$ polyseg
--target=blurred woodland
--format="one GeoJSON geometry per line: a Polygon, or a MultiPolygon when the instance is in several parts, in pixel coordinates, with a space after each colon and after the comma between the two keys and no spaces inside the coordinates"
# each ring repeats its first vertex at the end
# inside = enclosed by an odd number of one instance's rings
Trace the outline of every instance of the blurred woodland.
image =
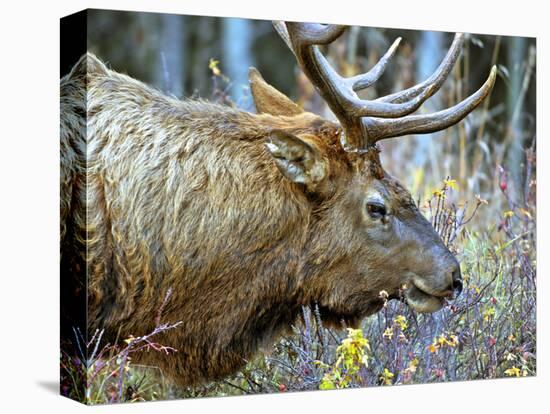
{"type": "MultiPolygon", "coordinates": [[[[268,21],[245,19],[91,10],[88,18],[89,30],[88,48],[115,69],[178,97],[198,97],[221,100],[247,110],[254,110],[248,88],[247,73],[250,66],[256,66],[267,81],[311,111],[331,116],[307,79],[302,76],[291,53],[268,21]]],[[[423,183],[425,175],[440,177],[452,176],[468,186],[471,191],[489,198],[495,190],[496,176],[493,166],[507,164],[515,188],[522,189],[524,177],[521,165],[525,158],[524,149],[532,146],[535,139],[536,113],[535,38],[471,34],[465,45],[461,60],[456,66],[454,75],[435,96],[426,102],[418,112],[436,111],[457,102],[474,91],[484,82],[493,63],[498,65],[499,75],[494,90],[483,106],[455,128],[426,136],[384,142],[385,167],[399,178],[419,176],[411,183],[413,195],[424,193],[423,183]],[[447,140],[441,135],[452,135],[447,140]]],[[[336,42],[328,48],[328,56],[344,76],[366,71],[377,61],[397,37],[403,37],[399,50],[381,80],[363,93],[366,98],[380,96],[406,88],[424,80],[436,69],[452,40],[453,33],[408,30],[352,27],[336,42]]]]}
{"type": "MultiPolygon", "coordinates": [[[[417,113],[433,112],[453,105],[480,88],[494,64],[499,70],[494,90],[482,104],[458,125],[434,134],[393,139],[381,142],[383,166],[411,191],[420,208],[461,263],[465,286],[461,297],[434,314],[417,314],[402,302],[390,301],[380,312],[364,320],[360,329],[334,330],[323,327],[317,308],[303,308],[303,317],[285,337],[233,377],[196,388],[180,389],[166,382],[156,368],[133,365],[127,357],[135,340],[109,346],[102,343],[100,330],[87,344],[77,337],[81,357],[62,356],[62,393],[93,403],[342,388],[536,375],[536,40],[532,38],[471,34],[465,43],[463,53],[442,89],[424,104],[417,113]]],[[[268,21],[91,10],[88,19],[88,49],[113,68],[178,97],[199,97],[254,111],[247,80],[248,67],[255,66],[269,83],[291,97],[306,109],[326,117],[332,116],[307,79],[300,72],[292,54],[268,21]]],[[[424,80],[436,69],[452,41],[453,33],[392,29],[352,27],[323,51],[341,74],[348,76],[368,71],[399,35],[404,39],[381,80],[361,94],[365,98],[374,98],[401,90],[424,80]]],[[[175,325],[162,325],[163,329],[177,329],[175,325]]]]}

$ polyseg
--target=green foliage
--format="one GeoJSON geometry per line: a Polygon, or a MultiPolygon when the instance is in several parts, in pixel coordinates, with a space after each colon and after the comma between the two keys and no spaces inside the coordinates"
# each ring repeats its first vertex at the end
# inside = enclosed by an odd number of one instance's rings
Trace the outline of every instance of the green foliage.
{"type": "Polygon", "coordinates": [[[348,328],[348,335],[336,350],[337,359],[331,368],[325,364],[320,362],[318,363],[323,367],[329,368],[329,372],[324,375],[318,388],[322,390],[327,390],[339,388],[347,388],[353,381],[357,382],[361,382],[361,378],[359,374],[361,368],[368,366],[368,353],[370,350],[369,343],[367,339],[363,337],[363,333],[361,329],[356,329],[348,328]]]}

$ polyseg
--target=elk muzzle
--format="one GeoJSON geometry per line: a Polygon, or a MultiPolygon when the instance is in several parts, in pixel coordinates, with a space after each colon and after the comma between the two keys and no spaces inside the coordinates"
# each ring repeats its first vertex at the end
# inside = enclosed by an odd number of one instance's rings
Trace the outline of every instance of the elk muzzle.
{"type": "Polygon", "coordinates": [[[452,300],[459,296],[463,289],[463,285],[459,262],[448,251],[443,260],[445,263],[440,267],[443,271],[435,273],[427,277],[422,277],[416,274],[412,274],[404,292],[404,298],[408,305],[418,312],[425,313],[435,312],[443,307],[447,300],[452,300]]]}

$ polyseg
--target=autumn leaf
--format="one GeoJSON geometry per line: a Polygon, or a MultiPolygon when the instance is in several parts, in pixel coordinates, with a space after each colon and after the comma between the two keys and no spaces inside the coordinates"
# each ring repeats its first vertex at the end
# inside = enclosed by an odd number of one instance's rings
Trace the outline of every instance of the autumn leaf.
{"type": "Polygon", "coordinates": [[[456,190],[458,189],[458,185],[456,180],[452,179],[447,179],[449,180],[444,180],[444,184],[449,188],[454,189],[452,190],[456,190]]]}
{"type": "Polygon", "coordinates": [[[221,74],[221,72],[218,66],[219,65],[219,61],[215,59],[211,58],[209,62],[209,68],[212,72],[214,76],[220,76],[221,74]]]}
{"type": "Polygon", "coordinates": [[[132,343],[135,339],[135,336],[134,338],[131,334],[131,336],[125,339],[124,342],[128,344],[132,343]]]}
{"type": "Polygon", "coordinates": [[[521,376],[521,370],[517,367],[514,366],[514,367],[508,369],[504,371],[504,374],[508,376],[512,376],[519,377],[521,376]]]}
{"type": "Polygon", "coordinates": [[[495,310],[493,307],[489,307],[484,311],[483,316],[484,321],[488,322],[490,320],[495,316],[495,310]]]}
{"type": "Polygon", "coordinates": [[[335,384],[334,383],[330,378],[328,374],[326,374],[321,381],[319,388],[321,390],[332,390],[336,388],[335,384]]]}
{"type": "Polygon", "coordinates": [[[386,368],[384,368],[384,370],[380,377],[381,382],[385,385],[390,385],[392,384],[392,380],[394,376],[395,375],[386,368]]]}
{"type": "Polygon", "coordinates": [[[415,358],[410,361],[409,366],[404,370],[407,372],[412,373],[416,372],[419,362],[418,358],[415,358]]]}
{"type": "Polygon", "coordinates": [[[402,315],[397,315],[394,319],[394,323],[399,326],[402,331],[404,331],[406,330],[408,326],[407,319],[402,315]]]}

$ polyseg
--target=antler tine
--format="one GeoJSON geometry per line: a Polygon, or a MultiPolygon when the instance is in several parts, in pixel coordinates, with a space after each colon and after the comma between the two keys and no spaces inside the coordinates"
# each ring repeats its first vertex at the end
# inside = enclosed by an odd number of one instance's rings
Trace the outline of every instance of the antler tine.
{"type": "Polygon", "coordinates": [[[402,39],[401,37],[398,37],[391,46],[383,56],[367,73],[347,78],[348,81],[351,85],[354,91],[362,90],[368,88],[378,80],[384,72],[387,65],[397,49],[402,39]]]}
{"type": "Polygon", "coordinates": [[[290,50],[294,53],[293,47],[291,42],[290,39],[288,31],[286,27],[285,22],[281,21],[272,21],[272,24],[281,38],[283,39],[290,50]]]}
{"type": "MultiPolygon", "coordinates": [[[[434,83],[425,87],[410,101],[399,103],[369,101],[360,99],[354,91],[353,86],[357,79],[344,78],[334,71],[332,67],[316,46],[317,45],[330,43],[343,33],[345,26],[287,22],[286,24],[290,41],[294,52],[303,71],[317,88],[337,117],[344,125],[357,122],[349,118],[358,118],[366,116],[389,117],[401,117],[415,111],[427,99],[437,91],[438,83],[434,83]]],[[[388,59],[380,64],[377,70],[384,68],[388,59]]],[[[363,80],[360,75],[359,80],[368,81],[368,77],[363,80]]],[[[396,49],[390,48],[390,54],[396,49]]]]}
{"type": "Polygon", "coordinates": [[[429,87],[434,87],[437,91],[441,87],[454,66],[461,52],[464,41],[464,35],[461,33],[457,33],[446,55],[434,73],[427,79],[423,82],[407,89],[399,92],[376,99],[379,102],[385,102],[398,103],[407,101],[417,96],[429,87]]]}
{"type": "Polygon", "coordinates": [[[413,115],[398,119],[363,118],[363,124],[369,135],[369,141],[373,143],[385,139],[410,134],[424,134],[439,131],[447,128],[459,122],[479,105],[483,101],[493,88],[496,79],[497,69],[494,65],[488,78],[479,90],[461,102],[447,109],[430,114],[422,115],[413,115]]]}
{"type": "MultiPolygon", "coordinates": [[[[351,78],[342,78],[351,86],[354,91],[358,91],[367,88],[376,82],[384,72],[387,65],[397,49],[402,39],[400,36],[394,42],[381,59],[366,73],[350,77],[351,78]]],[[[273,25],[279,35],[285,42],[291,51],[295,53],[285,22],[281,21],[272,21],[273,25]]],[[[345,30],[345,26],[339,26],[339,29],[345,30]]]]}
{"type": "Polygon", "coordinates": [[[430,115],[406,116],[418,109],[422,103],[438,91],[451,71],[460,54],[464,40],[463,34],[457,34],[448,52],[438,68],[426,81],[400,92],[371,101],[360,99],[356,92],[371,85],[379,79],[399,44],[400,38],[396,40],[376,65],[367,73],[347,78],[342,77],[332,67],[317,46],[331,43],[344,32],[346,26],[316,24],[312,23],[274,22],[274,26],[295,55],[301,69],[314,85],[340,122],[345,132],[342,143],[346,149],[354,148],[358,150],[368,149],[381,139],[412,133],[426,133],[443,129],[461,120],[479,104],[489,92],[493,86],[496,74],[493,69],[489,78],[480,90],[459,104],[451,108],[430,115]]]}
{"type": "Polygon", "coordinates": [[[289,32],[290,38],[295,49],[316,45],[325,45],[330,43],[337,39],[346,29],[347,27],[343,25],[326,25],[315,23],[293,23],[287,22],[287,29],[291,26],[292,33],[289,32]]]}
{"type": "Polygon", "coordinates": [[[336,26],[302,23],[282,22],[274,24],[277,30],[285,40],[295,55],[299,65],[304,73],[317,89],[340,122],[345,131],[356,130],[351,134],[359,139],[361,126],[351,117],[346,109],[344,94],[355,94],[342,77],[333,70],[316,45],[335,39],[345,31],[345,26],[336,26]]]}
{"type": "Polygon", "coordinates": [[[294,54],[298,57],[297,54],[301,48],[313,45],[324,45],[332,42],[342,34],[345,30],[347,26],[339,25],[325,25],[314,23],[286,23],[282,21],[272,21],[272,23],[277,32],[294,54]],[[287,27],[289,24],[293,25],[294,32],[292,38],[292,40],[287,27]]]}

